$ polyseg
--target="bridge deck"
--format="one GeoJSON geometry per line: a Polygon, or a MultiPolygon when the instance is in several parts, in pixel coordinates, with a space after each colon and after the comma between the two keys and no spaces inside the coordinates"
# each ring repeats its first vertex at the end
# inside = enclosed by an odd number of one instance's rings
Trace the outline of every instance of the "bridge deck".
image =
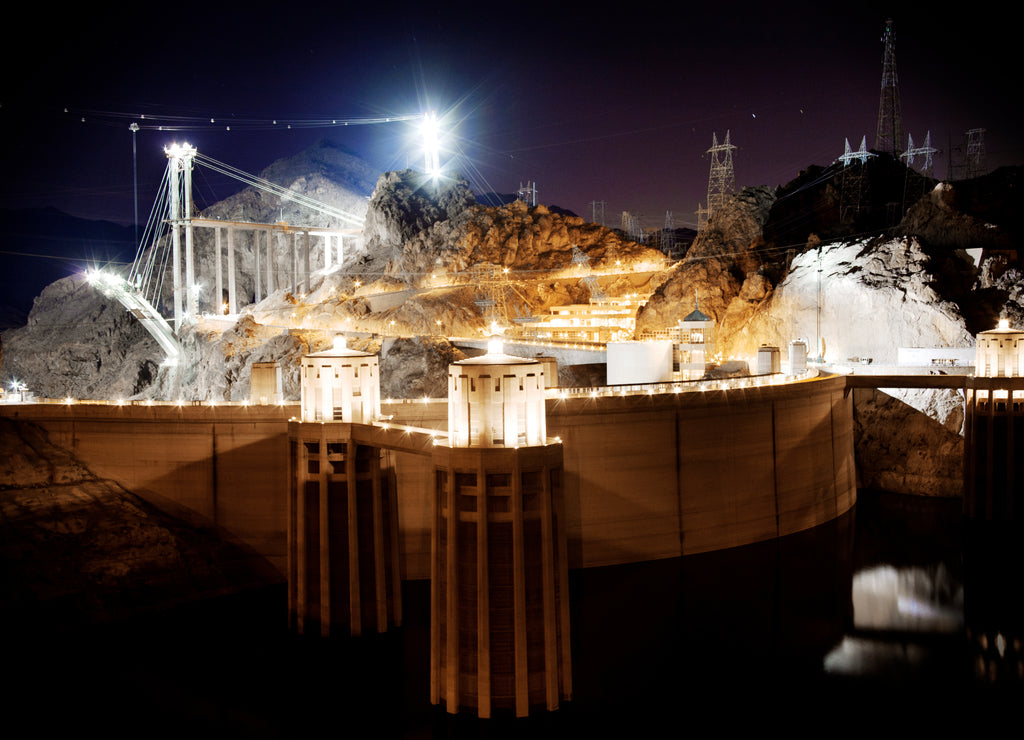
{"type": "Polygon", "coordinates": [[[243,230],[270,230],[288,233],[309,233],[313,235],[361,235],[361,229],[353,228],[348,229],[298,225],[285,222],[271,223],[258,223],[254,222],[198,218],[191,218],[191,225],[195,227],[208,227],[212,228],[225,227],[231,227],[243,230]]]}

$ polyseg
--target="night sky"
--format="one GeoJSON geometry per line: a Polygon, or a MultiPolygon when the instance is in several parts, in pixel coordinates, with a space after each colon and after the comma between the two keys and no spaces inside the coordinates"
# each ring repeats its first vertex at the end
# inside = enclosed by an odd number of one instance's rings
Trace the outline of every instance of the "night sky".
{"type": "MultiPolygon", "coordinates": [[[[330,4],[255,2],[219,9],[216,3],[168,5],[159,15],[144,3],[98,15],[86,4],[64,12],[45,6],[20,27],[31,51],[4,44],[5,81],[0,113],[6,148],[1,208],[56,207],[76,216],[130,223],[133,217],[132,121],[143,127],[136,136],[140,219],[145,223],[166,161],[162,147],[174,140],[187,140],[203,154],[253,173],[324,138],[346,145],[381,170],[422,165],[412,124],[329,126],[327,122],[438,112],[448,125],[448,152],[442,156],[479,191],[514,192],[521,182],[536,181],[540,200],[590,217],[592,201],[605,201],[605,223],[616,226],[622,209],[640,213],[646,226],[661,226],[669,209],[677,226],[694,226],[697,203],[705,200],[712,133],[732,132],[737,186],[784,184],[810,164],[827,165],[841,153],[846,136],[855,148],[865,134],[874,146],[885,18],[893,17],[905,129],[920,143],[930,129],[933,145],[945,150],[969,128],[984,127],[989,168],[1023,161],[1015,89],[1021,70],[1009,22],[975,8],[920,17],[904,4],[858,3],[837,11],[815,4],[679,4],[670,12],[631,2],[604,10],[597,4],[330,4]],[[153,130],[157,124],[182,126],[180,131],[153,130]]],[[[202,208],[241,187],[209,171],[196,177],[197,200],[202,208]]],[[[946,176],[947,155],[936,157],[936,175],[946,176]]]]}

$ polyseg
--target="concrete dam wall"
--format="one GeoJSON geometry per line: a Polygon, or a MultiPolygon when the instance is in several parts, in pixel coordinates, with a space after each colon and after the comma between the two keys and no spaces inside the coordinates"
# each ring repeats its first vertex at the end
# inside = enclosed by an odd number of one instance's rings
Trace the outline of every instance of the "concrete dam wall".
{"type": "MultiPolygon", "coordinates": [[[[826,377],[793,383],[689,393],[548,399],[548,435],[561,438],[564,448],[564,487],[570,567],[577,568],[661,559],[743,545],[797,532],[824,523],[848,511],[856,503],[851,400],[843,377],[826,377]]],[[[0,407],[0,414],[42,425],[54,443],[73,451],[95,474],[115,481],[171,513],[215,526],[229,537],[252,547],[285,574],[287,553],[288,419],[297,414],[297,406],[204,406],[43,404],[0,407]]],[[[429,578],[431,507],[434,473],[430,456],[390,449],[384,453],[398,496],[402,578],[429,578]]],[[[391,423],[446,430],[446,402],[384,404],[383,413],[395,415],[391,423]]]]}

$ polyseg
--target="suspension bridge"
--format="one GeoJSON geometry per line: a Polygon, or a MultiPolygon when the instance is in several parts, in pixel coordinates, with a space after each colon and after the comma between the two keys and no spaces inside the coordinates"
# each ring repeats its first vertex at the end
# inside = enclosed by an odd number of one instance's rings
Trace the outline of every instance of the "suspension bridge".
{"type": "Polygon", "coordinates": [[[239,291],[237,245],[245,239],[254,257],[254,303],[285,287],[295,293],[309,291],[311,269],[328,269],[344,261],[345,241],[361,239],[363,218],[205,156],[187,144],[166,146],[168,162],[156,201],[127,278],[97,269],[86,273],[87,280],[109,297],[116,299],[144,325],[166,354],[165,364],[176,365],[181,352],[178,336],[182,325],[196,320],[202,313],[235,315],[250,295],[239,291]],[[197,164],[270,194],[324,215],[337,226],[323,227],[210,219],[193,214],[192,173],[197,164]],[[214,230],[214,276],[198,274],[194,236],[198,228],[214,230]],[[171,280],[172,308],[166,318],[158,308],[165,305],[168,272],[171,280]],[[310,265],[314,239],[322,242],[322,265],[310,265]],[[291,266],[281,277],[273,267],[283,257],[291,266]],[[201,291],[206,280],[214,280],[214,291],[201,291]]]}

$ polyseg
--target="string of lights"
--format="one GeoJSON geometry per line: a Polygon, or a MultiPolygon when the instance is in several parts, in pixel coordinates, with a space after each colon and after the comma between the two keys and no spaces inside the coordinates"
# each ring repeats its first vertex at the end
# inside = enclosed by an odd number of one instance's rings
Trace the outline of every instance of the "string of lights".
{"type": "Polygon", "coordinates": [[[388,116],[284,118],[239,116],[234,114],[222,115],[183,115],[167,113],[149,113],[65,107],[62,112],[69,118],[77,118],[79,122],[118,127],[123,126],[125,121],[132,121],[142,130],[169,131],[194,131],[206,129],[221,129],[229,131],[258,131],[288,129],[306,129],[372,125],[420,120],[424,118],[424,114],[408,114],[388,116]]]}

